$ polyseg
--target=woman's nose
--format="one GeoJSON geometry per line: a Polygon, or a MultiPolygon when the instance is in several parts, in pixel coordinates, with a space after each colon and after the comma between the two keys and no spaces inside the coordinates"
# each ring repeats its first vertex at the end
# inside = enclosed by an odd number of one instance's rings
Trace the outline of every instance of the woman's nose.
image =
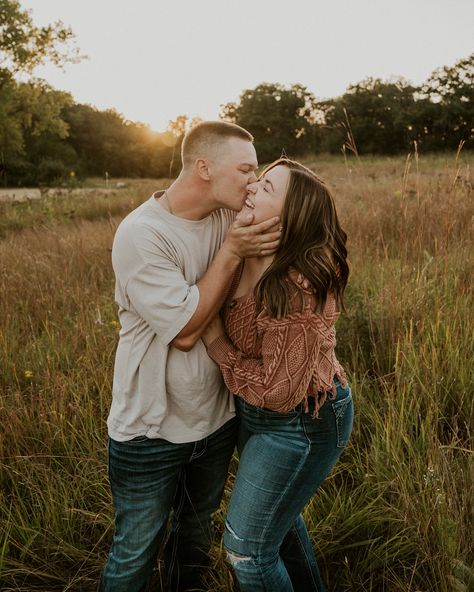
{"type": "Polygon", "coordinates": [[[258,188],[258,182],[256,179],[255,181],[248,184],[247,187],[248,192],[254,194],[257,192],[258,188]]]}

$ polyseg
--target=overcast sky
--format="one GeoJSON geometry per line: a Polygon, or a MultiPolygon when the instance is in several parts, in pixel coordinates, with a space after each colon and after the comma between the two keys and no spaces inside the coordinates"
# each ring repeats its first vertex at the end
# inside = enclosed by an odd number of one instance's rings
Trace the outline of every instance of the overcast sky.
{"type": "Polygon", "coordinates": [[[32,9],[33,21],[40,26],[59,19],[74,30],[80,50],[89,57],[77,65],[70,65],[63,72],[51,66],[41,67],[35,72],[57,88],[71,92],[77,102],[93,104],[102,109],[112,107],[123,113],[126,118],[147,123],[155,130],[164,130],[168,121],[181,114],[215,120],[223,103],[237,100],[241,92],[263,82],[302,83],[320,99],[341,95],[348,86],[370,76],[387,79],[393,76],[402,76],[414,83],[423,82],[436,67],[453,64],[474,51],[474,0],[294,0],[282,2],[278,0],[92,0],[19,0],[24,8],[32,9]]]}

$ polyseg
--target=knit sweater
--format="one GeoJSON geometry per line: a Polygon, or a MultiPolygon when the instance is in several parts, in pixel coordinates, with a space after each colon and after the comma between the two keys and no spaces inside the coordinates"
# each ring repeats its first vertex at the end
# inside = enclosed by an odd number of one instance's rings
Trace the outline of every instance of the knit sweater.
{"type": "Polygon", "coordinates": [[[303,287],[300,274],[292,268],[287,276],[290,290],[289,313],[281,318],[273,318],[264,310],[257,313],[254,293],[237,298],[232,298],[240,280],[241,267],[233,280],[223,312],[226,334],[214,340],[208,347],[208,355],[219,365],[228,389],[251,405],[281,412],[292,410],[301,402],[308,412],[308,397],[312,396],[315,400],[314,416],[326,400],[327,392],[335,392],[333,379],[336,375],[342,384],[346,385],[346,376],[335,355],[335,323],[339,315],[334,296],[329,293],[323,313],[316,312],[316,301],[313,289],[303,287]]]}

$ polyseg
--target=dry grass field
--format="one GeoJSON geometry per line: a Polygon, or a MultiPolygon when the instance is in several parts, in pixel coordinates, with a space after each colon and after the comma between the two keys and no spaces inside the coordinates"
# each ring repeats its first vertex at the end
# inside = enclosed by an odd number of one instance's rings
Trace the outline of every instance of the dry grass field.
{"type": "MultiPolygon", "coordinates": [[[[351,275],[346,300],[347,313],[338,323],[338,354],[350,375],[357,410],[352,441],[334,472],[304,511],[320,564],[332,592],[441,592],[474,590],[474,479],[473,475],[474,387],[474,222],[473,177],[474,153],[422,156],[371,158],[313,157],[304,161],[333,187],[342,223],[349,236],[351,275]]],[[[110,250],[114,232],[122,217],[167,180],[133,182],[113,195],[88,193],[83,196],[51,196],[25,203],[0,202],[0,590],[5,591],[94,591],[112,537],[112,509],[106,471],[106,418],[111,396],[111,381],[118,326],[114,302],[110,250]]],[[[208,591],[221,592],[235,590],[217,532],[214,554],[215,570],[209,579],[208,591]]],[[[234,461],[217,525],[220,530],[235,467],[234,461]]]]}

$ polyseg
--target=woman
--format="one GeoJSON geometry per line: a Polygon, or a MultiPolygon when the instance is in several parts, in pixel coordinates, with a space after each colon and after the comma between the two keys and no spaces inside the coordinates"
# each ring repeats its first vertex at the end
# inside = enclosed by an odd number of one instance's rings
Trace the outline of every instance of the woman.
{"type": "Polygon", "coordinates": [[[282,239],[275,256],[244,260],[236,274],[223,313],[224,323],[217,317],[202,336],[209,354],[220,367],[227,386],[235,394],[241,429],[239,441],[240,461],[225,526],[224,543],[242,592],[325,590],[312,549],[308,533],[300,514],[307,502],[332,469],[348,441],[352,429],[353,402],[344,372],[335,356],[335,327],[349,273],[346,261],[345,234],[339,224],[333,200],[324,183],[306,167],[287,159],[280,159],[268,167],[257,182],[249,186],[249,195],[244,210],[254,213],[255,223],[275,215],[282,216],[282,239]]]}

